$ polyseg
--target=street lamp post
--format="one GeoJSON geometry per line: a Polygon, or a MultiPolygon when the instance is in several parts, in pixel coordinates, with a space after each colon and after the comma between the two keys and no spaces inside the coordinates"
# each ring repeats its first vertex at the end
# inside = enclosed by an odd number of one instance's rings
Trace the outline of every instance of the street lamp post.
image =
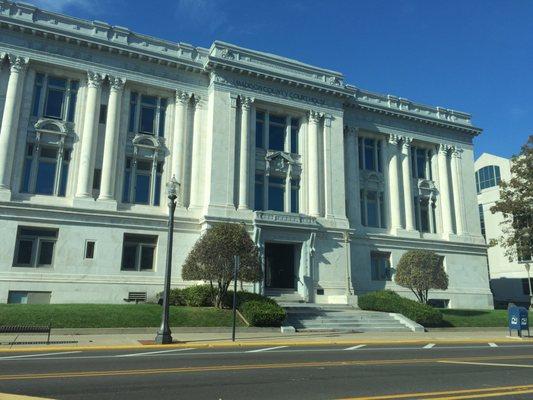
{"type": "Polygon", "coordinates": [[[169,326],[169,299],[171,280],[172,254],[174,222],[174,214],[180,185],[174,175],[166,186],[167,191],[169,212],[167,250],[166,265],[164,289],[163,296],[163,304],[162,321],[160,327],[157,332],[155,343],[160,344],[168,344],[172,343],[172,338],[169,326]]]}

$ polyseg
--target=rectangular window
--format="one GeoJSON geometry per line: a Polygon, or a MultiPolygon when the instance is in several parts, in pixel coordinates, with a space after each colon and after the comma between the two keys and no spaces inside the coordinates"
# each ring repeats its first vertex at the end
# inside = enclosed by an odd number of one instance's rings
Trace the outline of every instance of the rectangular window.
{"type": "Polygon", "coordinates": [[[140,122],[140,126],[139,130],[141,133],[154,134],[155,121],[156,111],[157,98],[156,97],[141,95],[140,122]]]}
{"type": "Polygon", "coordinates": [[[366,170],[376,170],[375,165],[376,165],[375,154],[375,140],[373,139],[365,138],[364,141],[364,159],[365,163],[364,166],[366,170]]]}
{"type": "Polygon", "coordinates": [[[418,175],[417,177],[421,179],[426,179],[426,151],[422,149],[416,149],[417,170],[418,175]]]}
{"type": "Polygon", "coordinates": [[[35,79],[34,92],[33,96],[32,111],[32,116],[39,116],[39,109],[41,100],[41,96],[44,80],[45,78],[43,74],[39,73],[37,73],[35,79]]]}
{"type": "Polygon", "coordinates": [[[92,259],[94,258],[95,250],[95,246],[96,242],[92,240],[87,240],[85,246],[85,259],[92,259]]]}
{"type": "Polygon", "coordinates": [[[161,177],[163,170],[163,163],[159,161],[155,167],[155,175],[154,172],[154,160],[141,159],[136,161],[132,158],[128,157],[126,160],[126,165],[124,177],[123,200],[124,203],[142,204],[158,206],[160,201],[161,181],[161,177]]]}
{"type": "Polygon", "coordinates": [[[164,136],[165,120],[167,104],[167,100],[165,99],[160,99],[159,115],[158,128],[158,136],[162,137],[164,136]]]}
{"type": "Polygon", "coordinates": [[[122,261],[121,269],[124,270],[136,271],[149,270],[153,270],[155,250],[157,245],[157,236],[148,235],[124,234],[122,261]]]}
{"type": "Polygon", "coordinates": [[[383,192],[368,190],[360,190],[361,208],[361,221],[364,227],[365,226],[381,228],[386,228],[386,216],[383,192]]]}
{"type": "Polygon", "coordinates": [[[285,184],[284,179],[279,177],[269,176],[268,199],[268,210],[277,211],[284,211],[285,184]]]}
{"type": "Polygon", "coordinates": [[[17,235],[16,246],[13,266],[22,267],[48,267],[52,265],[54,249],[58,234],[58,229],[27,227],[18,226],[17,235]]]}
{"type": "Polygon", "coordinates": [[[129,132],[140,133],[152,135],[164,136],[164,130],[167,101],[166,99],[156,96],[141,95],[136,92],[132,92],[130,96],[130,108],[128,128],[129,132]]]}
{"type": "Polygon", "coordinates": [[[57,78],[53,77],[48,77],[48,82],[44,116],[50,118],[63,119],[64,103],[66,94],[67,84],[66,79],[57,78]]]}
{"type": "Polygon", "coordinates": [[[296,154],[298,154],[299,139],[299,120],[297,119],[292,118],[291,121],[291,148],[290,152],[296,154]]]}
{"type": "Polygon", "coordinates": [[[107,115],[107,110],[108,106],[105,104],[101,104],[100,107],[99,118],[99,122],[100,124],[104,124],[106,123],[107,115]]]}
{"type": "Polygon", "coordinates": [[[254,210],[263,210],[264,208],[263,200],[264,192],[264,188],[263,175],[259,174],[255,174],[255,181],[254,202],[254,210]]]}
{"type": "Polygon", "coordinates": [[[64,149],[62,153],[60,148],[48,146],[40,146],[39,151],[33,144],[28,143],[26,149],[26,155],[22,177],[21,192],[26,193],[32,193],[44,195],[65,196],[68,173],[68,167],[70,159],[70,149],[64,149]],[[32,173],[35,174],[32,180],[32,173]],[[57,167],[61,164],[61,168],[57,167]]]}
{"type": "Polygon", "coordinates": [[[298,213],[299,211],[299,190],[300,180],[298,179],[291,179],[291,210],[289,210],[293,213],[298,213]]]}
{"type": "Polygon", "coordinates": [[[371,277],[373,281],[391,281],[390,255],[390,253],[386,252],[381,252],[371,251],[371,277]]]}
{"type": "Polygon", "coordinates": [[[479,203],[478,207],[480,219],[481,232],[484,237],[486,237],[485,222],[484,218],[484,214],[483,205],[479,203]]]}
{"type": "Polygon", "coordinates": [[[76,80],[51,76],[41,73],[37,73],[35,77],[31,113],[32,116],[37,117],[44,116],[42,117],[65,120],[73,123],[77,96],[77,92],[79,84],[76,80]]]}
{"type": "Polygon", "coordinates": [[[98,168],[96,168],[94,169],[93,180],[93,187],[92,185],[93,190],[99,190],[101,185],[101,174],[102,170],[98,168]]]}
{"type": "Polygon", "coordinates": [[[129,121],[128,128],[129,132],[134,132],[136,128],[135,125],[135,117],[136,113],[137,103],[138,94],[134,92],[132,92],[130,96],[130,106],[129,121]]]}
{"type": "Polygon", "coordinates": [[[270,114],[269,117],[269,149],[272,150],[284,151],[285,149],[286,120],[286,117],[282,116],[278,116],[270,114]]]}
{"type": "Polygon", "coordinates": [[[23,291],[8,291],[8,304],[50,304],[51,292],[23,291]]]}
{"type": "Polygon", "coordinates": [[[264,112],[258,112],[260,111],[256,112],[256,128],[255,133],[256,147],[259,148],[264,148],[264,126],[265,116],[264,112]]]}

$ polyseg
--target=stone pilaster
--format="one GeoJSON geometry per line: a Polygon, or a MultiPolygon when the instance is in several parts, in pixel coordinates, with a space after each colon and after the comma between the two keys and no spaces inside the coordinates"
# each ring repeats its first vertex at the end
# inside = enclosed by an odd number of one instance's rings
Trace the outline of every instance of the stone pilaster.
{"type": "Polygon", "coordinates": [[[190,207],[202,207],[202,202],[201,198],[202,194],[202,189],[201,184],[203,181],[200,176],[201,172],[200,170],[202,163],[201,117],[203,105],[201,99],[198,95],[194,95],[193,99],[194,109],[193,134],[192,145],[191,175],[190,186],[190,207]]]}
{"type": "Polygon", "coordinates": [[[442,219],[442,229],[445,236],[453,233],[453,229],[451,209],[448,162],[448,154],[450,147],[442,143],[439,147],[438,159],[439,181],[438,185],[442,219]]]}
{"type": "Polygon", "coordinates": [[[452,183],[453,199],[455,211],[456,233],[458,235],[464,235],[465,231],[464,210],[462,177],[461,160],[462,150],[457,147],[453,147],[451,150],[452,183]]]}
{"type": "Polygon", "coordinates": [[[402,228],[401,221],[401,209],[399,185],[398,146],[400,139],[400,137],[396,135],[390,135],[388,141],[389,145],[387,150],[389,161],[389,176],[388,176],[390,212],[390,229],[396,231],[402,228]]]}
{"type": "Polygon", "coordinates": [[[174,125],[172,143],[172,160],[171,175],[176,177],[176,180],[182,185],[184,181],[184,168],[187,118],[188,107],[190,100],[190,94],[177,89],[175,99],[174,125]]]}
{"type": "Polygon", "coordinates": [[[316,217],[320,216],[319,175],[319,151],[318,147],[319,141],[319,125],[321,117],[321,114],[312,110],[309,113],[308,140],[308,166],[309,210],[309,215],[316,217]]]}
{"type": "Polygon", "coordinates": [[[238,209],[242,210],[246,210],[250,209],[249,181],[250,151],[250,117],[253,99],[248,97],[240,96],[241,108],[241,121],[240,140],[239,189],[239,200],[238,209]]]}
{"type": "Polygon", "coordinates": [[[414,201],[412,191],[412,176],[411,171],[410,146],[413,138],[407,137],[402,137],[402,169],[403,189],[403,193],[405,213],[405,229],[408,231],[414,231],[414,213],[413,208],[414,201]]]}
{"type": "Polygon", "coordinates": [[[346,173],[347,178],[346,185],[346,192],[348,200],[348,216],[352,226],[357,228],[361,226],[360,202],[359,161],[359,155],[357,142],[359,129],[346,126],[344,131],[345,147],[346,173]]]}

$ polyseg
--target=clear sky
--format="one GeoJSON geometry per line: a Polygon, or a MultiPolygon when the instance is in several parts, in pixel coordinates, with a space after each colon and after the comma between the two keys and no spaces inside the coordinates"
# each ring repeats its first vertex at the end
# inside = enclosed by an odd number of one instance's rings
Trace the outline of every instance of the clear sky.
{"type": "Polygon", "coordinates": [[[134,31],[178,42],[186,42],[196,46],[209,47],[214,40],[222,40],[242,46],[291,58],[314,65],[343,72],[348,83],[374,92],[397,95],[417,102],[469,112],[473,115],[473,123],[485,130],[475,141],[476,155],[487,152],[506,157],[519,152],[520,147],[533,132],[533,83],[533,0],[453,0],[439,1],[417,0],[370,0],[364,1],[342,0],[69,0],[25,0],[40,7],[91,20],[95,19],[127,27],[134,31]]]}

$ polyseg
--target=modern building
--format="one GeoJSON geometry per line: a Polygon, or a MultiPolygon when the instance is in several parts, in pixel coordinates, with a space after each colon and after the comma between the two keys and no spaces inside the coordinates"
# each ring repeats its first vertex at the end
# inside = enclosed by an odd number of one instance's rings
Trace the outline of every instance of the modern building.
{"type": "MultiPolygon", "coordinates": [[[[488,243],[502,236],[502,223],[504,219],[501,213],[491,213],[490,209],[500,198],[499,184],[501,180],[508,182],[511,178],[511,160],[490,154],[484,153],[475,161],[476,185],[480,220],[482,233],[488,243]]],[[[528,281],[528,274],[525,263],[516,260],[510,261],[505,255],[505,250],[499,244],[488,248],[488,260],[490,275],[490,284],[494,297],[495,306],[506,308],[509,301],[517,304],[530,305],[530,287],[528,281]]],[[[533,266],[532,261],[529,266],[533,266]]]]}
{"type": "Polygon", "coordinates": [[[493,308],[486,263],[486,246],[480,231],[475,189],[472,139],[482,131],[471,123],[470,115],[445,108],[422,105],[403,98],[373,93],[345,83],[341,73],[217,41],[209,49],[157,39],[98,21],[91,22],[45,11],[26,4],[0,0],[0,112],[0,302],[122,302],[132,292],[145,292],[149,298],[161,291],[165,266],[167,211],[165,185],[174,175],[181,184],[180,203],[176,210],[173,285],[184,286],[179,267],[203,230],[220,221],[244,222],[262,254],[266,280],[253,289],[319,303],[346,303],[365,292],[387,288],[409,295],[409,290],[396,286],[391,278],[399,258],[407,249],[432,249],[440,254],[451,281],[448,290],[430,293],[442,305],[460,308],[493,308]]]}

